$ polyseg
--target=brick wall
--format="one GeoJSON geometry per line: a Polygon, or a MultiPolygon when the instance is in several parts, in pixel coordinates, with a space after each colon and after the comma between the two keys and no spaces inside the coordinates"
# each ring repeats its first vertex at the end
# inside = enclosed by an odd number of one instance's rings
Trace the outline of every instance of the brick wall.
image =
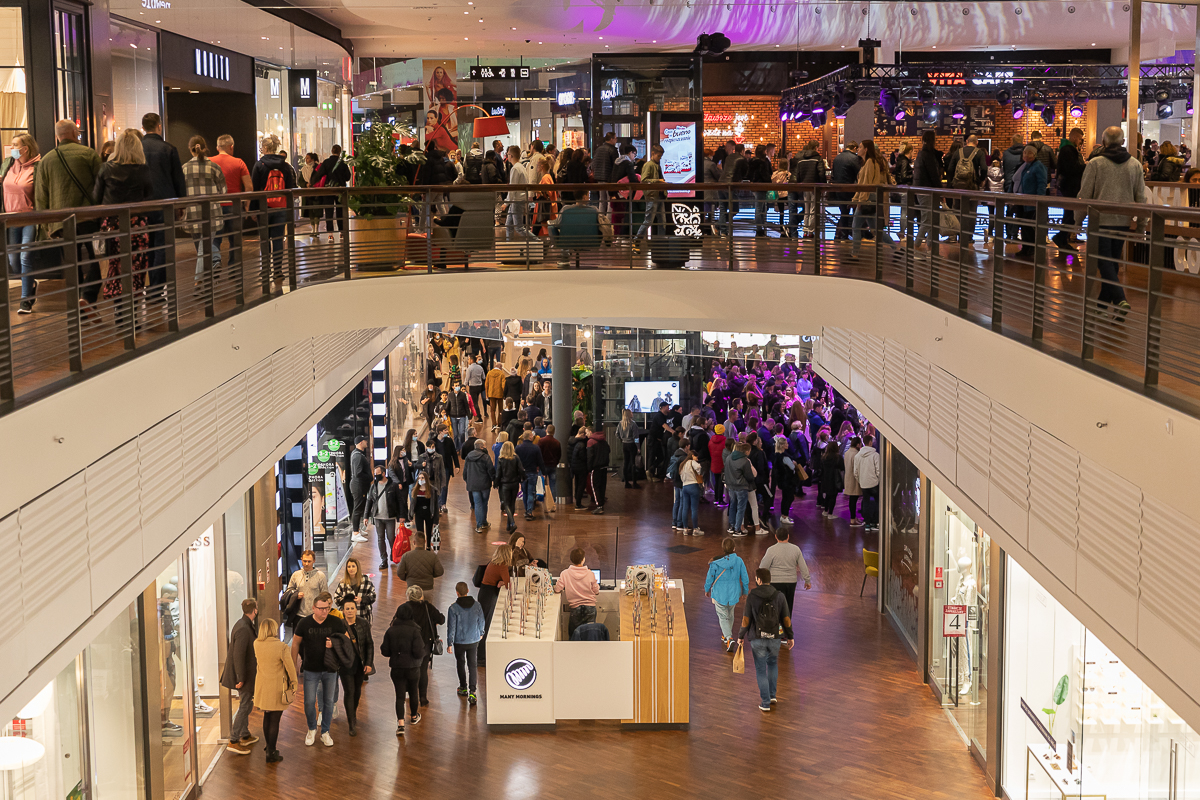
{"type": "MultiPolygon", "coordinates": [[[[705,96],[703,104],[705,117],[704,130],[704,148],[714,150],[730,139],[743,142],[750,152],[759,144],[775,144],[778,148],[783,145],[783,131],[779,116],[780,96],[720,97],[705,96]]],[[[789,124],[789,138],[793,126],[789,124]]]]}

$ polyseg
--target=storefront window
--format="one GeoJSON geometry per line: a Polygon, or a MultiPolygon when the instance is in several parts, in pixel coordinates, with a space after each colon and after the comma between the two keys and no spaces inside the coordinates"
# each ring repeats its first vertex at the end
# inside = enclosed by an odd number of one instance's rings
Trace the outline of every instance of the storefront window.
{"type": "Polygon", "coordinates": [[[145,789],[144,754],[143,750],[145,711],[142,701],[141,683],[142,679],[138,612],[136,604],[124,610],[88,646],[86,662],[90,749],[92,754],[93,774],[91,798],[95,800],[126,800],[143,797],[145,789]]]}
{"type": "Polygon", "coordinates": [[[1004,748],[1002,789],[1014,800],[1037,798],[1106,797],[1110,800],[1136,800],[1143,797],[1188,800],[1200,796],[1200,737],[1102,643],[1051,596],[1010,556],[1006,563],[1006,660],[1003,734],[1004,748]]]}
{"type": "Polygon", "coordinates": [[[54,45],[57,119],[72,119],[80,129],[80,142],[90,145],[92,140],[87,110],[87,80],[86,71],[87,63],[86,28],[82,11],[55,8],[54,13],[54,45]]]}
{"type": "Polygon", "coordinates": [[[991,539],[938,488],[934,486],[931,509],[930,578],[929,631],[930,651],[929,676],[940,692],[943,705],[948,708],[969,740],[986,756],[987,748],[986,724],[989,587],[991,539]],[[948,624],[945,617],[947,606],[950,611],[948,624]]]}
{"type": "Polygon", "coordinates": [[[113,127],[111,133],[114,138],[127,128],[140,129],[142,116],[151,112],[161,114],[161,88],[158,65],[158,36],[153,31],[113,18],[110,23],[113,91],[113,127]]]}
{"type": "Polygon", "coordinates": [[[181,559],[168,566],[155,582],[157,655],[155,661],[147,665],[148,672],[158,671],[157,687],[160,704],[164,794],[165,800],[176,800],[185,796],[193,785],[192,750],[194,743],[194,713],[192,688],[189,684],[189,654],[184,627],[185,619],[182,597],[183,565],[181,559]]]}
{"type": "MultiPolygon", "coordinates": [[[[255,64],[255,94],[258,140],[269,134],[277,135],[285,144],[284,149],[288,149],[290,116],[287,80],[283,69],[255,64]]],[[[297,154],[289,152],[289,159],[297,154]]],[[[257,154],[258,146],[256,142],[254,150],[257,154]]]]}
{"type": "Polygon", "coordinates": [[[295,156],[300,159],[304,153],[315,152],[322,161],[329,155],[334,144],[346,145],[341,136],[341,91],[339,85],[323,80],[317,80],[318,103],[316,107],[300,107],[293,109],[295,142],[295,156]]]}
{"type": "Polygon", "coordinates": [[[26,85],[26,75],[24,67],[24,41],[22,9],[18,8],[0,8],[0,139],[6,149],[13,134],[26,131],[28,127],[26,85]]]}
{"type": "Polygon", "coordinates": [[[6,725],[0,738],[0,797],[16,800],[43,800],[82,797],[85,790],[82,769],[84,758],[80,719],[79,662],[75,658],[6,725]]]}
{"type": "Polygon", "coordinates": [[[887,522],[888,548],[885,605],[915,652],[918,646],[919,610],[919,555],[922,475],[919,470],[895,448],[888,444],[890,470],[890,513],[887,522]]]}
{"type": "Polygon", "coordinates": [[[205,773],[209,764],[220,754],[220,674],[219,641],[226,638],[224,621],[217,618],[217,578],[213,528],[210,527],[192,543],[187,554],[189,570],[189,605],[188,615],[191,625],[191,641],[193,652],[192,668],[196,693],[194,704],[198,753],[201,776],[205,773]]]}
{"type": "Polygon", "coordinates": [[[250,588],[251,581],[247,497],[243,493],[223,515],[225,542],[227,609],[225,631],[231,633],[234,625],[242,617],[241,602],[251,595],[250,588]]]}

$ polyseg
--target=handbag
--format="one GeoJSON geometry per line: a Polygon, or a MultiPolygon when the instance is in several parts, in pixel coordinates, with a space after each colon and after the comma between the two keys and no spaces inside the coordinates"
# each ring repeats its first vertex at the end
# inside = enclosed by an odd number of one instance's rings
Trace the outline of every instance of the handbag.
{"type": "Polygon", "coordinates": [[[432,552],[440,552],[440,524],[435,523],[432,528],[428,548],[432,552]]]}
{"type": "Polygon", "coordinates": [[[736,674],[745,674],[745,659],[743,645],[740,641],[733,660],[733,672],[736,674]]]}
{"type": "Polygon", "coordinates": [[[487,568],[487,564],[482,564],[477,566],[471,583],[477,588],[481,588],[484,575],[487,568]]]}
{"type": "Polygon", "coordinates": [[[432,623],[428,608],[428,604],[426,601],[426,609],[427,621],[429,622],[431,630],[434,632],[434,638],[431,647],[431,654],[434,656],[442,655],[444,652],[444,646],[443,641],[440,636],[437,635],[436,628],[432,623]]]}
{"type": "Polygon", "coordinates": [[[281,696],[282,703],[286,706],[291,705],[294,699],[296,691],[296,685],[289,676],[285,673],[284,677],[285,683],[281,696]]]}

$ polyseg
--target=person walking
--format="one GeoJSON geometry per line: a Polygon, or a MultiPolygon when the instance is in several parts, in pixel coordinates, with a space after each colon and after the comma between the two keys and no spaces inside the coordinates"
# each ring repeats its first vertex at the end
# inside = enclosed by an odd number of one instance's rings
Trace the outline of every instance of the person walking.
{"type": "MultiPolygon", "coordinates": [[[[36,210],[58,210],[95,205],[93,187],[102,163],[100,157],[94,150],[79,143],[79,129],[73,121],[63,119],[54,124],[56,146],[42,157],[36,168],[34,193],[36,210]]],[[[76,225],[76,252],[81,313],[88,318],[98,321],[94,308],[101,291],[101,274],[90,235],[101,229],[98,221],[88,220],[76,225]]],[[[62,234],[62,222],[57,222],[46,225],[50,238],[60,238],[62,234]]]]}
{"type": "MultiPolygon", "coordinates": [[[[153,188],[142,147],[142,141],[134,130],[127,129],[118,139],[112,157],[102,165],[97,173],[91,195],[99,206],[141,202],[151,199],[153,188]]],[[[148,223],[149,216],[130,213],[131,286],[135,296],[124,303],[127,308],[133,306],[147,281],[151,262],[150,243],[152,238],[142,231],[148,223]]],[[[108,260],[102,292],[104,299],[120,297],[124,291],[120,277],[122,260],[120,256],[117,235],[121,224],[116,216],[103,218],[100,223],[100,230],[113,233],[113,238],[106,240],[104,246],[108,260]]],[[[126,309],[117,304],[119,320],[125,315],[126,309]]]]}
{"type": "MultiPolygon", "coordinates": [[[[460,467],[457,445],[451,435],[449,427],[443,423],[438,427],[431,457],[440,463],[436,464],[436,479],[433,485],[437,492],[438,505],[440,513],[447,513],[447,506],[448,492],[450,479],[454,476],[456,468],[460,467]]],[[[435,517],[433,521],[435,526],[439,520],[435,517]]],[[[465,394],[463,400],[465,405],[465,394]]],[[[465,416],[463,420],[465,427],[465,416]]]]}
{"type": "Polygon", "coordinates": [[[362,684],[374,670],[374,646],[369,619],[359,615],[360,608],[353,596],[347,596],[340,605],[348,631],[348,636],[351,646],[351,665],[340,672],[349,735],[353,737],[357,736],[357,711],[361,695],[362,684]]]}
{"type": "Polygon", "coordinates": [[[315,553],[311,550],[304,550],[301,556],[301,569],[295,571],[289,579],[288,589],[297,589],[300,604],[298,612],[299,616],[307,616],[312,614],[315,601],[320,594],[328,591],[327,579],[323,571],[315,568],[315,553]]]}
{"type": "Polygon", "coordinates": [[[350,541],[361,544],[369,539],[361,533],[361,527],[367,506],[367,495],[371,482],[371,473],[370,461],[366,453],[368,442],[366,436],[358,435],[350,452],[345,477],[345,484],[350,495],[352,536],[350,541]]]}
{"type": "Polygon", "coordinates": [[[703,471],[693,449],[689,449],[676,467],[681,481],[680,510],[680,522],[684,528],[684,535],[704,535],[698,524],[698,513],[702,496],[703,476],[703,471]]]}
{"type": "Polygon", "coordinates": [[[713,429],[713,436],[709,437],[708,446],[710,461],[710,487],[713,493],[713,503],[719,508],[726,507],[723,474],[727,438],[725,434],[726,426],[722,424],[716,424],[713,429]]]}
{"type": "Polygon", "coordinates": [[[788,616],[793,616],[794,596],[797,583],[797,573],[802,578],[806,592],[811,589],[811,575],[801,550],[798,546],[789,541],[790,535],[786,529],[779,529],[775,535],[776,542],[766,549],[759,567],[770,571],[770,585],[783,594],[787,604],[788,616]]]}
{"type": "MultiPolygon", "coordinates": [[[[482,422],[486,412],[485,387],[486,373],[481,364],[482,355],[474,354],[468,357],[468,363],[464,371],[463,377],[475,411],[474,417],[477,422],[482,422]]],[[[478,340],[472,339],[473,343],[478,340]]]]}
{"type": "Polygon", "coordinates": [[[874,438],[869,434],[862,438],[863,446],[854,459],[853,473],[863,495],[863,516],[866,531],[878,531],[880,464],[879,454],[874,447],[874,438]]]}
{"type": "Polygon", "coordinates": [[[844,463],[840,449],[836,441],[831,440],[821,452],[821,468],[819,481],[820,503],[824,517],[833,518],[837,498],[844,484],[844,463]]]}
{"type": "MultiPolygon", "coordinates": [[[[1114,126],[1105,129],[1101,142],[1103,146],[1098,155],[1091,158],[1084,169],[1078,198],[1082,200],[1098,200],[1126,204],[1147,202],[1143,167],[1126,149],[1124,134],[1120,127],[1114,126]]],[[[1115,305],[1117,322],[1123,320],[1131,307],[1119,282],[1120,265],[1115,259],[1119,259],[1124,247],[1124,239],[1104,235],[1104,232],[1128,231],[1130,222],[1128,214],[1099,213],[1097,221],[1101,234],[1098,243],[1099,257],[1097,263],[1102,283],[1096,300],[1102,312],[1115,305]]]]}
{"type": "MultiPolygon", "coordinates": [[[[913,170],[912,185],[916,187],[931,188],[942,188],[942,169],[941,156],[936,147],[936,130],[928,129],[922,132],[922,146],[917,154],[913,170]]],[[[933,214],[937,213],[939,200],[930,195],[921,192],[917,196],[917,201],[920,206],[920,221],[914,246],[918,251],[924,243],[932,251],[936,251],[938,242],[936,237],[932,236],[932,226],[933,214]]]]}
{"type": "Polygon", "coordinates": [[[734,445],[733,451],[725,465],[725,483],[731,494],[728,533],[735,537],[747,536],[744,525],[750,489],[755,483],[755,470],[750,461],[749,456],[752,447],[744,441],[734,445]]]}
{"type": "MultiPolygon", "coordinates": [[[[603,141],[595,150],[592,163],[593,173],[596,182],[601,184],[611,182],[613,168],[618,156],[618,151],[616,145],[616,134],[612,131],[607,131],[603,141]]],[[[609,191],[601,191],[599,195],[600,205],[599,209],[601,214],[609,214],[609,191]]]]}
{"type": "Polygon", "coordinates": [[[486,640],[501,587],[510,587],[509,575],[512,562],[512,546],[506,543],[497,547],[487,565],[480,582],[478,597],[485,616],[485,630],[479,653],[479,664],[484,666],[486,640]]]}
{"type": "MultiPolygon", "coordinates": [[[[225,182],[226,195],[252,191],[252,183],[246,162],[234,155],[235,142],[232,136],[225,134],[218,136],[216,141],[217,153],[209,159],[222,170],[225,182]]],[[[214,256],[220,252],[221,241],[224,239],[229,241],[229,251],[226,263],[228,278],[235,278],[241,263],[241,249],[240,238],[243,216],[233,208],[233,202],[227,201],[222,204],[222,215],[221,226],[214,239],[214,256]]],[[[248,206],[243,200],[242,206],[248,206]]]]}
{"type": "MultiPolygon", "coordinates": [[[[1082,176],[1086,165],[1078,149],[1084,138],[1083,131],[1077,127],[1072,129],[1060,145],[1057,158],[1058,172],[1058,190],[1061,197],[1077,198],[1081,186],[1082,176]]],[[[1061,252],[1077,252],[1072,240],[1073,234],[1071,229],[1076,223],[1074,208],[1063,208],[1062,226],[1051,239],[1061,252]]]]}
{"type": "MultiPolygon", "coordinates": [[[[163,139],[161,117],[156,113],[146,113],[142,119],[142,144],[147,170],[153,188],[149,200],[169,200],[186,196],[187,190],[180,157],[176,147],[163,139]]],[[[166,285],[166,265],[167,260],[165,222],[173,224],[174,220],[166,221],[162,211],[149,211],[147,217],[150,230],[150,268],[148,286],[152,288],[166,285]]],[[[165,300],[165,295],[159,294],[159,300],[165,300]]],[[[175,259],[175,253],[170,253],[171,260],[175,259]]]]}
{"type": "Polygon", "coordinates": [[[511,532],[516,529],[514,516],[518,490],[525,481],[526,473],[521,461],[517,458],[515,448],[512,442],[506,441],[502,444],[496,463],[496,483],[501,505],[501,515],[507,514],[508,520],[506,531],[511,532]]]}
{"type": "Polygon", "coordinates": [[[498,486],[495,470],[484,439],[475,439],[472,451],[468,453],[463,463],[463,477],[466,488],[470,495],[475,518],[475,533],[481,533],[490,526],[487,519],[488,513],[488,502],[493,484],[498,486]]]}
{"type": "Polygon", "coordinates": [[[534,520],[533,509],[537,500],[537,485],[544,466],[541,449],[534,443],[534,433],[530,430],[525,430],[520,436],[518,444],[514,447],[514,452],[521,465],[524,476],[521,482],[522,491],[524,496],[525,520],[534,520]]]}
{"type": "MultiPolygon", "coordinates": [[[[27,133],[17,133],[12,137],[10,154],[0,165],[0,213],[13,213],[35,211],[35,178],[41,155],[35,139],[27,133]]],[[[31,314],[35,302],[37,281],[32,277],[24,277],[33,272],[35,254],[28,249],[37,238],[37,225],[12,225],[7,228],[6,236],[9,247],[8,266],[10,275],[21,275],[21,291],[17,314],[31,314]]]]}
{"type": "Polygon", "coordinates": [[[457,597],[447,610],[447,640],[448,650],[455,658],[459,684],[457,691],[458,696],[466,697],[470,706],[476,705],[478,653],[479,644],[484,635],[486,621],[482,605],[469,595],[468,585],[464,582],[458,582],[455,588],[457,597]]]}
{"type": "MultiPolygon", "coordinates": [[[[1028,144],[1023,151],[1024,163],[1017,171],[1014,177],[1014,193],[1028,195],[1046,195],[1048,182],[1048,174],[1043,163],[1038,157],[1038,148],[1028,144]]],[[[1032,261],[1036,258],[1036,229],[1032,222],[1035,216],[1036,205],[1017,205],[1014,209],[1015,216],[1030,222],[1018,226],[1022,244],[1016,258],[1032,261]]]]}
{"type": "MultiPolygon", "coordinates": [[[[507,213],[506,224],[506,240],[525,239],[529,235],[528,227],[529,195],[526,191],[515,189],[509,191],[505,199],[507,213]]],[[[507,153],[508,173],[508,182],[510,186],[519,186],[535,183],[535,177],[521,159],[521,150],[518,145],[509,146],[507,153]]]]}
{"type": "MultiPolygon", "coordinates": [[[[340,188],[348,186],[352,177],[351,170],[345,162],[340,144],[333,144],[329,155],[321,164],[315,173],[318,179],[325,178],[324,188],[340,188]]],[[[318,201],[323,206],[326,230],[330,241],[334,240],[333,233],[334,219],[340,235],[345,233],[345,220],[341,212],[338,193],[321,197],[318,201]]],[[[314,225],[313,236],[319,236],[314,225]]]]}
{"type": "MultiPolygon", "coordinates": [[[[258,738],[251,735],[249,728],[249,716],[254,704],[255,686],[258,669],[254,642],[257,636],[257,622],[258,612],[257,601],[253,598],[247,598],[241,601],[242,616],[233,626],[230,635],[225,664],[220,681],[221,686],[238,693],[238,708],[232,719],[227,750],[240,755],[248,755],[258,738]]],[[[269,754],[273,747],[268,747],[269,754]]]]}
{"type": "MultiPolygon", "coordinates": [[[[978,145],[978,137],[970,134],[962,147],[950,154],[947,162],[950,187],[964,191],[978,191],[985,184],[987,167],[985,153],[978,145]]],[[[974,243],[974,231],[978,214],[978,207],[971,211],[971,204],[976,201],[963,200],[955,203],[959,212],[959,245],[970,246],[974,243]]]]}
{"type": "Polygon", "coordinates": [[[508,374],[502,364],[503,353],[495,361],[492,369],[487,373],[485,381],[485,391],[487,398],[487,403],[493,432],[498,432],[500,428],[500,414],[503,407],[505,395],[504,388],[505,381],[508,374]]]}
{"type": "Polygon", "coordinates": [[[874,187],[881,185],[886,187],[892,179],[886,160],[876,150],[874,140],[863,140],[859,147],[859,154],[862,160],[862,166],[856,174],[857,183],[861,188],[853,197],[855,208],[852,225],[853,237],[851,252],[851,258],[857,258],[864,233],[868,228],[873,230],[877,247],[882,247],[884,243],[892,241],[887,230],[887,220],[888,194],[883,194],[882,201],[885,210],[881,226],[877,223],[876,216],[878,205],[878,199],[874,187]]]}
{"type": "Polygon", "coordinates": [[[569,554],[571,565],[561,572],[558,580],[553,587],[555,593],[563,593],[565,603],[570,610],[568,624],[568,639],[572,638],[576,629],[582,625],[596,621],[596,598],[599,593],[599,585],[594,572],[586,567],[585,553],[583,549],[576,547],[569,554]]]}
{"type": "Polygon", "coordinates": [[[334,594],[334,606],[340,609],[346,600],[354,600],[357,606],[357,612],[369,626],[372,616],[372,609],[377,597],[376,588],[368,575],[364,574],[358,558],[351,557],[346,561],[345,576],[338,584],[334,594]]]}
{"type": "Polygon", "coordinates": [[[735,554],[735,544],[732,538],[726,536],[722,541],[723,557],[710,561],[704,587],[705,595],[710,598],[715,608],[722,634],[721,640],[723,648],[728,652],[733,652],[736,646],[732,628],[737,603],[750,592],[749,578],[744,561],[735,554]]]}
{"type": "Polygon", "coordinates": [[[435,578],[444,575],[444,568],[437,554],[427,550],[427,538],[419,532],[414,532],[411,538],[412,549],[403,556],[397,568],[397,576],[408,584],[419,586],[425,591],[433,591],[435,578]]]}
{"type": "MultiPolygon", "coordinates": [[[[409,494],[409,510],[412,517],[414,534],[422,534],[425,542],[432,541],[433,530],[439,519],[439,493],[430,477],[431,470],[427,468],[418,474],[409,494]]],[[[426,458],[433,457],[440,460],[436,453],[431,453],[426,458]]]]}
{"type": "MultiPolygon", "coordinates": [[[[827,179],[825,165],[818,152],[819,142],[814,139],[810,139],[791,168],[792,182],[810,184],[825,184],[827,179]]],[[[795,198],[791,200],[792,213],[790,224],[793,239],[801,235],[805,238],[814,238],[816,230],[817,205],[814,191],[804,191],[802,202],[795,198]],[[803,214],[803,231],[800,231],[800,214],[803,214]]]]}
{"type": "Polygon", "coordinates": [[[276,763],[283,760],[277,746],[280,721],[284,711],[291,705],[298,683],[294,656],[289,648],[279,637],[279,625],[274,619],[264,618],[259,622],[257,637],[253,643],[256,670],[253,680],[253,705],[263,712],[263,730],[265,741],[266,763],[276,763]]]}
{"type": "Polygon", "coordinates": [[[780,523],[792,524],[793,520],[790,515],[792,503],[800,486],[800,482],[796,469],[796,464],[790,454],[790,444],[788,439],[781,435],[774,438],[774,451],[772,460],[770,493],[772,498],[777,490],[780,494],[780,523]]]}
{"type": "Polygon", "coordinates": [[[857,436],[851,436],[843,456],[843,471],[844,481],[843,494],[848,498],[850,527],[859,527],[863,525],[863,511],[857,511],[858,503],[863,493],[854,472],[854,459],[861,450],[862,442],[861,438],[857,436]]]}
{"type": "Polygon", "coordinates": [[[606,490],[608,473],[610,462],[610,449],[602,429],[588,434],[586,448],[586,461],[590,487],[595,506],[592,510],[592,514],[601,515],[605,513],[606,490]]]}
{"type": "MultiPolygon", "coordinates": [[[[261,243],[264,279],[273,276],[277,282],[282,282],[286,226],[288,220],[287,199],[282,194],[260,199],[258,211],[267,217],[267,242],[261,243]]],[[[251,170],[252,189],[256,192],[279,192],[296,188],[295,173],[284,157],[278,154],[279,140],[272,134],[260,139],[260,158],[254,164],[251,170]]]]}
{"type": "Polygon", "coordinates": [[[623,409],[621,421],[617,428],[618,439],[621,443],[623,452],[623,477],[625,488],[641,488],[636,481],[636,460],[638,453],[638,438],[640,430],[629,409],[623,409]]]}
{"type": "Polygon", "coordinates": [[[383,638],[380,648],[381,654],[389,659],[390,673],[396,696],[397,736],[403,736],[406,730],[405,697],[408,697],[409,724],[414,725],[420,722],[421,715],[418,709],[420,668],[425,658],[425,645],[419,628],[414,618],[414,607],[406,602],[398,608],[383,638]]]}
{"type": "Polygon", "coordinates": [[[329,748],[334,744],[330,732],[338,683],[339,666],[333,650],[333,637],[349,635],[344,619],[331,615],[334,600],[328,591],[323,591],[314,599],[311,616],[303,617],[296,626],[291,648],[293,659],[298,662],[303,676],[304,704],[308,729],[304,744],[311,747],[316,741],[318,723],[321,728],[321,742],[329,748]]]}
{"type": "Polygon", "coordinates": [[[554,435],[556,430],[555,425],[551,424],[546,426],[546,434],[538,439],[536,443],[542,453],[543,474],[546,484],[546,496],[550,502],[544,502],[544,507],[551,512],[556,510],[555,496],[556,492],[558,466],[562,456],[562,446],[554,435]]]}
{"type": "Polygon", "coordinates": [[[749,637],[760,697],[759,710],[767,714],[777,702],[778,657],[782,642],[786,641],[789,651],[795,645],[791,617],[783,594],[770,585],[771,570],[760,567],[755,574],[756,586],[749,592],[738,637],[739,646],[749,637]],[[778,634],[781,626],[783,630],[783,638],[778,634]]]}
{"type": "Polygon", "coordinates": [[[572,477],[574,505],[579,510],[585,509],[584,500],[589,478],[587,461],[588,457],[587,448],[589,429],[585,426],[580,426],[573,440],[569,441],[570,453],[568,459],[572,477]]]}
{"type": "Polygon", "coordinates": [[[426,599],[424,590],[420,586],[410,585],[406,590],[406,606],[412,607],[412,617],[421,631],[424,648],[424,656],[419,669],[418,694],[420,707],[429,705],[428,694],[429,671],[438,641],[437,626],[445,623],[445,617],[433,604],[426,599]]]}
{"type": "MultiPolygon", "coordinates": [[[[452,440],[456,451],[461,448],[466,439],[468,421],[470,414],[470,403],[468,395],[460,382],[452,381],[447,403],[447,416],[449,417],[452,435],[452,440]]],[[[453,465],[457,467],[457,459],[453,465]]]]}
{"type": "MultiPolygon", "coordinates": [[[[859,155],[858,142],[851,141],[846,143],[843,151],[835,157],[831,166],[830,183],[849,185],[859,183],[859,172],[863,166],[863,160],[859,155]]],[[[856,215],[854,211],[853,193],[848,191],[828,193],[829,200],[838,204],[840,215],[836,224],[835,240],[850,240],[852,236],[852,229],[856,215]]]]}
{"type": "MultiPolygon", "coordinates": [[[[214,243],[211,249],[211,274],[215,278],[221,266],[220,250],[215,245],[221,225],[221,204],[213,203],[210,208],[210,221],[207,230],[203,224],[203,204],[187,206],[185,217],[197,256],[194,275],[194,292],[197,297],[203,292],[205,265],[203,260],[206,240],[214,243]]],[[[187,197],[226,193],[225,177],[221,168],[208,157],[206,141],[203,136],[198,135],[191,137],[188,145],[192,158],[182,166],[187,197]]]]}
{"type": "MultiPolygon", "coordinates": [[[[642,241],[654,235],[653,230],[654,223],[661,217],[664,223],[666,219],[663,191],[658,190],[644,189],[645,205],[643,222],[633,241],[633,249],[635,253],[641,251],[642,241]]],[[[640,183],[645,184],[664,183],[664,178],[660,163],[664,150],[659,144],[651,145],[650,156],[643,166],[640,183]]]]}
{"type": "Polygon", "coordinates": [[[373,521],[380,557],[379,570],[388,570],[391,563],[398,520],[407,518],[407,495],[393,478],[390,472],[385,472],[383,466],[377,464],[374,469],[374,480],[368,489],[365,502],[367,512],[373,521]]]}

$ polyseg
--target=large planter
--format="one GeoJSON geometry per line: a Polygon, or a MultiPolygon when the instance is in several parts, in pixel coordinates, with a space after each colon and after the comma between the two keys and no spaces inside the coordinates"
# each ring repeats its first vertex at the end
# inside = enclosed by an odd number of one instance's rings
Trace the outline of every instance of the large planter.
{"type": "Polygon", "coordinates": [[[360,271],[395,271],[403,268],[406,257],[407,236],[410,230],[410,218],[407,214],[399,217],[354,217],[350,221],[351,266],[360,271]]]}

